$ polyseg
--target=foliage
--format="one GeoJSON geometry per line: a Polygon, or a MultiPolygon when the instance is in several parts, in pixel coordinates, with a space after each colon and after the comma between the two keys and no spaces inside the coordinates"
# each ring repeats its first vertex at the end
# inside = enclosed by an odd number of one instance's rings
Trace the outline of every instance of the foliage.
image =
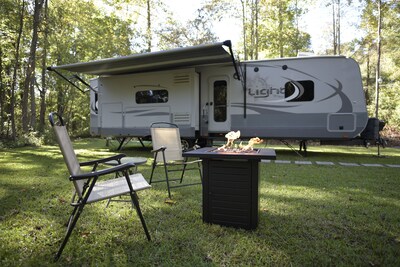
{"type": "Polygon", "coordinates": [[[179,47],[190,46],[219,41],[213,31],[213,22],[218,21],[224,15],[220,15],[226,7],[226,2],[211,0],[205,2],[203,6],[199,8],[193,18],[183,23],[176,20],[176,13],[168,12],[166,14],[166,20],[159,25],[158,30],[155,31],[159,38],[159,48],[163,50],[179,47]]]}
{"type": "MultiPolygon", "coordinates": [[[[379,88],[379,118],[385,121],[391,126],[400,130],[400,113],[399,109],[400,103],[400,97],[398,90],[400,83],[400,70],[399,50],[396,45],[400,40],[398,29],[400,26],[399,16],[400,12],[400,3],[397,1],[382,1],[382,53],[381,72],[379,88]]],[[[377,55],[376,51],[377,25],[377,0],[368,0],[365,5],[361,23],[361,27],[365,32],[364,37],[360,40],[355,40],[352,54],[360,64],[363,74],[367,98],[368,108],[370,116],[374,116],[376,109],[375,105],[376,95],[376,69],[377,55]]]]}
{"type": "MultiPolygon", "coordinates": [[[[253,231],[211,225],[202,223],[201,186],[185,187],[173,190],[174,205],[163,202],[167,196],[166,186],[160,183],[154,184],[151,189],[139,193],[141,207],[153,241],[147,242],[137,216],[128,203],[113,202],[105,209],[106,202],[87,205],[58,263],[52,261],[65,232],[65,224],[72,208],[69,204],[73,187],[68,178],[67,169],[57,146],[43,146],[35,148],[0,149],[0,195],[2,206],[0,210],[0,266],[231,266],[331,266],[398,266],[400,262],[399,193],[399,168],[326,166],[268,163],[261,166],[259,227],[253,231]]],[[[309,147],[308,161],[332,161],[367,163],[399,164],[400,154],[397,149],[385,149],[385,158],[374,158],[375,151],[362,148],[332,147],[309,147]]],[[[81,161],[112,155],[105,147],[105,140],[81,139],[73,142],[81,161]]],[[[150,177],[151,161],[150,149],[142,149],[138,143],[130,146],[123,152],[131,156],[143,156],[149,158],[147,164],[139,166],[139,170],[146,178],[150,177]]],[[[299,160],[298,156],[289,150],[277,147],[278,160],[299,160]]],[[[196,171],[186,178],[198,179],[196,171]]]]}
{"type": "Polygon", "coordinates": [[[260,25],[260,39],[262,40],[260,43],[260,49],[264,50],[265,57],[290,57],[297,56],[299,51],[307,51],[310,45],[310,35],[301,31],[296,24],[297,17],[303,12],[299,6],[294,4],[298,1],[270,1],[266,0],[261,2],[263,7],[260,11],[260,16],[264,18],[260,25]]]}

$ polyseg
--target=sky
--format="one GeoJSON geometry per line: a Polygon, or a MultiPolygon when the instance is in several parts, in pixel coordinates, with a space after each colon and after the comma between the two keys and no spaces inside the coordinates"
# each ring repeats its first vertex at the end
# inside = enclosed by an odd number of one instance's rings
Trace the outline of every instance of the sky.
{"type": "MultiPolygon", "coordinates": [[[[329,40],[331,38],[330,34],[324,29],[331,29],[332,21],[332,16],[330,8],[324,7],[323,2],[327,1],[316,1],[317,3],[309,7],[309,11],[300,22],[301,29],[307,32],[311,35],[312,50],[317,54],[321,54],[327,48],[332,46],[329,40]]],[[[350,41],[356,37],[360,37],[361,33],[358,26],[361,9],[356,2],[355,6],[342,11],[344,12],[341,23],[341,41],[342,43],[350,41]]],[[[215,25],[214,31],[221,41],[231,39],[234,45],[241,37],[241,22],[230,17],[215,25]]],[[[202,0],[164,0],[164,3],[169,6],[171,10],[178,13],[182,22],[192,18],[195,14],[196,9],[200,7],[202,0]]]]}

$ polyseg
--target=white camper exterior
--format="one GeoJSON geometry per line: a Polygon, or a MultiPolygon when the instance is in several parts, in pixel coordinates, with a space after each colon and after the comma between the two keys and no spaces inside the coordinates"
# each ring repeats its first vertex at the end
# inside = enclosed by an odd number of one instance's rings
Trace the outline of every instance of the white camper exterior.
{"type": "Polygon", "coordinates": [[[100,77],[92,81],[92,86],[97,92],[91,91],[91,133],[106,136],[129,136],[148,137],[150,124],[157,121],[173,122],[181,128],[183,138],[205,138],[218,136],[232,130],[240,130],[243,137],[255,137],[290,139],[350,139],[360,134],[365,127],[368,119],[359,67],[354,60],[343,57],[309,57],[272,60],[243,62],[241,66],[245,69],[245,81],[240,81],[234,78],[235,70],[230,64],[225,64],[143,73],[100,77]],[[242,82],[246,83],[244,91],[242,82]]]}
{"type": "Polygon", "coordinates": [[[187,139],[209,139],[223,137],[226,132],[240,130],[242,138],[259,137],[273,139],[292,139],[347,140],[357,137],[366,127],[368,119],[359,66],[353,59],[340,56],[318,56],[237,62],[233,59],[230,41],[216,44],[136,55],[128,57],[53,67],[52,70],[61,69],[98,75],[97,79],[91,80],[90,104],[91,116],[90,127],[92,134],[104,136],[135,137],[150,137],[149,127],[154,122],[163,121],[178,124],[182,136],[187,139]]]}

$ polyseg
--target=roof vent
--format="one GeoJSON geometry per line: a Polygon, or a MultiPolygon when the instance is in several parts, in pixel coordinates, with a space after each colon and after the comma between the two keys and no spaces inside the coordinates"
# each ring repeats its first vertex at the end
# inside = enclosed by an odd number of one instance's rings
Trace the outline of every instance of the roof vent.
{"type": "Polygon", "coordinates": [[[174,84],[185,84],[190,83],[190,75],[188,74],[178,74],[174,76],[173,80],[174,84]]]}
{"type": "Polygon", "coordinates": [[[174,113],[173,116],[173,123],[179,125],[189,125],[190,123],[190,114],[188,113],[174,113]]]}

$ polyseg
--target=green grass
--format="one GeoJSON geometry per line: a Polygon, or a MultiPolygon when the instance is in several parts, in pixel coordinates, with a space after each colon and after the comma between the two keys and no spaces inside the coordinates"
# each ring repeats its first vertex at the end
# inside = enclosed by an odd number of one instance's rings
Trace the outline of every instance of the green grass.
{"type": "MultiPolygon", "coordinates": [[[[260,216],[258,229],[251,231],[205,224],[201,220],[201,186],[172,189],[175,204],[164,203],[167,193],[165,185],[158,183],[151,189],[139,193],[142,209],[153,241],[147,241],[137,216],[128,203],[114,202],[105,210],[105,203],[97,203],[86,207],[59,261],[55,264],[52,260],[65,233],[64,225],[71,210],[69,204],[72,188],[61,154],[56,146],[44,146],[37,148],[0,149],[0,266],[219,266],[355,266],[400,266],[400,168],[380,167],[357,167],[280,164],[275,163],[261,164],[260,205],[260,216]]],[[[376,157],[376,148],[309,146],[308,158],[301,158],[283,146],[275,146],[279,160],[297,160],[395,164],[400,164],[400,150],[388,148],[381,150],[382,157],[376,157]]],[[[84,139],[73,142],[82,161],[114,154],[105,147],[105,141],[97,139],[84,139]]],[[[124,151],[127,155],[151,157],[149,149],[143,149],[134,144],[127,147],[124,151]]],[[[150,159],[147,164],[139,166],[139,170],[147,179],[150,174],[150,159]]],[[[188,179],[195,179],[195,172],[188,179]]]]}

